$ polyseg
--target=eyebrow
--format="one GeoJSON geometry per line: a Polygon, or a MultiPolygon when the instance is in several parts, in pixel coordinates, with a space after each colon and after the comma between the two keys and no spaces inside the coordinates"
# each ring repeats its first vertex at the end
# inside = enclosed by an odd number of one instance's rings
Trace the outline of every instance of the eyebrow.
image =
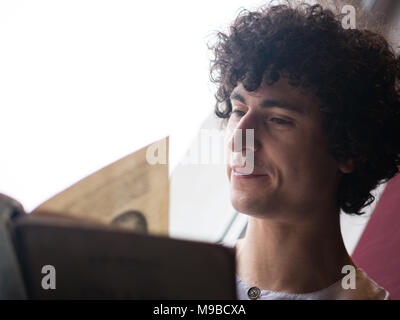
{"type": "MultiPolygon", "coordinates": [[[[265,108],[269,108],[276,107],[284,109],[304,115],[306,113],[303,109],[285,102],[273,99],[267,99],[263,101],[262,101],[260,105],[260,107],[265,108]]],[[[232,100],[236,100],[244,104],[246,104],[245,98],[239,93],[234,91],[231,95],[230,98],[232,100]]]]}

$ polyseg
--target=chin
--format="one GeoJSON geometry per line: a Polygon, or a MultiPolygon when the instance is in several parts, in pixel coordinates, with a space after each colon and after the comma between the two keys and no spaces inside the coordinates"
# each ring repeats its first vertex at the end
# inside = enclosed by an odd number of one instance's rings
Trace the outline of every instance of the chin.
{"type": "Polygon", "coordinates": [[[252,190],[248,192],[244,192],[243,190],[231,189],[230,192],[230,197],[231,203],[234,209],[239,212],[247,215],[259,218],[276,218],[281,219],[285,214],[282,215],[282,205],[278,205],[282,202],[277,194],[273,192],[257,192],[258,190],[252,190]]]}
{"type": "Polygon", "coordinates": [[[245,214],[252,216],[258,216],[265,215],[266,210],[267,212],[268,205],[266,204],[264,199],[262,200],[259,199],[254,197],[247,197],[243,195],[238,195],[232,194],[231,197],[231,202],[234,209],[239,212],[245,214]]]}

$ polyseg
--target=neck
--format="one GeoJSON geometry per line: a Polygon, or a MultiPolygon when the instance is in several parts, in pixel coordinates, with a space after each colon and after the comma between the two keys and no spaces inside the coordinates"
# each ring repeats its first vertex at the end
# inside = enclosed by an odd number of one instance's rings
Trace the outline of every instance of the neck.
{"type": "Polygon", "coordinates": [[[239,276],[251,286],[256,286],[262,289],[281,292],[296,293],[304,293],[316,291],[327,287],[338,281],[345,275],[341,273],[343,265],[354,265],[345,248],[341,234],[340,227],[339,212],[330,212],[322,218],[316,221],[304,223],[295,223],[279,222],[270,219],[250,217],[245,238],[237,242],[237,271],[239,276]]]}

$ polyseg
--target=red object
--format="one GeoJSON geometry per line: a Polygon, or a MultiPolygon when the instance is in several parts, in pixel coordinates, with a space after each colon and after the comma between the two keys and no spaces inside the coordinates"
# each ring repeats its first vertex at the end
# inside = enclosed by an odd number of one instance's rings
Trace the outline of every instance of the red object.
{"type": "Polygon", "coordinates": [[[397,174],[395,177],[388,181],[387,185],[353,253],[352,258],[356,265],[362,269],[377,283],[389,291],[392,300],[400,300],[400,174],[397,174]]]}

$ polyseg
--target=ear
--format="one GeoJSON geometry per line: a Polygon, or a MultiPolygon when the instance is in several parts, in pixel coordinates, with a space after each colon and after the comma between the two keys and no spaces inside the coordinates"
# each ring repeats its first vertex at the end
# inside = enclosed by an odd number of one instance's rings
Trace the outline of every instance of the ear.
{"type": "Polygon", "coordinates": [[[355,162],[353,158],[350,158],[343,162],[339,163],[339,165],[338,167],[341,172],[345,174],[351,173],[355,168],[355,162]]]}

